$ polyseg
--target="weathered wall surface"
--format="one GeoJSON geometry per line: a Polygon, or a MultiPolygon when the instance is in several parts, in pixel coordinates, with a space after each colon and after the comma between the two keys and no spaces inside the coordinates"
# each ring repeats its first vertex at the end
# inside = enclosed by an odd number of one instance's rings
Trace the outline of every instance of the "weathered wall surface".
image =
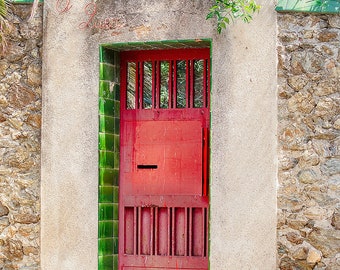
{"type": "Polygon", "coordinates": [[[279,45],[278,49],[279,57],[278,73],[279,91],[279,125],[278,129],[279,141],[279,179],[278,202],[278,263],[280,269],[324,269],[331,270],[340,269],[340,195],[339,191],[340,175],[340,116],[340,17],[336,15],[302,15],[296,14],[281,14],[278,19],[279,33],[279,45]]]}
{"type": "Polygon", "coordinates": [[[250,25],[238,23],[221,36],[216,35],[214,27],[204,19],[210,5],[209,1],[194,0],[190,1],[177,0],[171,1],[148,0],[142,1],[127,0],[109,1],[98,1],[97,11],[89,25],[91,11],[83,10],[87,2],[73,0],[69,9],[56,9],[54,0],[46,0],[44,4],[45,28],[44,33],[43,82],[42,174],[41,197],[42,205],[41,264],[43,269],[87,269],[92,270],[97,268],[98,184],[98,96],[99,74],[98,44],[183,39],[212,38],[212,160],[211,183],[211,232],[210,269],[254,269],[269,270],[275,268],[276,262],[275,250],[276,238],[276,132],[276,14],[274,10],[274,1],[259,1],[264,6],[262,11],[250,25]],[[113,25],[107,30],[92,26],[95,20],[99,26],[107,18],[113,25]]]}
{"type": "Polygon", "coordinates": [[[32,21],[27,22],[31,7],[23,5],[14,5],[13,13],[9,18],[10,32],[8,38],[8,51],[0,59],[0,269],[38,269],[40,258],[40,243],[40,139],[41,117],[41,57],[42,35],[42,9],[38,10],[37,14],[32,21]]]}

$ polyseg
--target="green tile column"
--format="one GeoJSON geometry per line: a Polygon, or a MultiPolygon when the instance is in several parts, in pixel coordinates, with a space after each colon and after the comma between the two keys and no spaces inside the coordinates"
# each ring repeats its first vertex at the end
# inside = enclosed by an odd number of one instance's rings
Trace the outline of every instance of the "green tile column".
{"type": "Polygon", "coordinates": [[[98,270],[109,270],[118,269],[118,215],[119,173],[119,115],[120,111],[119,64],[119,53],[104,47],[100,47],[100,70],[99,93],[99,187],[99,200],[98,215],[99,219],[98,230],[98,270]]]}

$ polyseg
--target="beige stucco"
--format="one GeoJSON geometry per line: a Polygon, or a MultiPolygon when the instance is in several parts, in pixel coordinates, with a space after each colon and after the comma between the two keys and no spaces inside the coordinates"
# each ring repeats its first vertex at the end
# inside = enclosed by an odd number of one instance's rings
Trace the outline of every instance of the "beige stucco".
{"type": "Polygon", "coordinates": [[[44,7],[43,103],[41,197],[42,212],[41,217],[41,257],[42,269],[79,269],[90,270],[97,269],[97,227],[98,145],[97,141],[98,123],[98,44],[106,43],[207,38],[212,38],[212,129],[210,239],[210,269],[275,269],[276,245],[276,63],[276,15],[274,9],[274,1],[262,1],[263,8],[250,25],[239,23],[232,25],[223,35],[216,35],[212,23],[204,20],[210,1],[193,0],[189,1],[124,0],[112,1],[98,1],[98,18],[112,17],[121,19],[122,23],[116,30],[79,29],[79,24],[87,20],[84,8],[86,1],[70,1],[72,6],[68,12],[58,14],[55,8],[56,1],[45,0],[44,7]]]}

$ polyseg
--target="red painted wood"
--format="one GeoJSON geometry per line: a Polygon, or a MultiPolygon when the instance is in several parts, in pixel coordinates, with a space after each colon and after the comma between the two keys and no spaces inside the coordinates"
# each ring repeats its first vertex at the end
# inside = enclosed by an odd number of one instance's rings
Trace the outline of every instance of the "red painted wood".
{"type": "Polygon", "coordinates": [[[181,50],[144,51],[122,52],[121,57],[121,101],[120,174],[119,223],[119,269],[133,270],[152,269],[208,269],[208,208],[209,204],[208,191],[209,123],[209,49],[183,49],[181,50]],[[203,84],[203,108],[194,108],[194,60],[204,60],[203,84]],[[177,108],[177,60],[185,60],[187,64],[186,69],[186,108],[177,108]],[[136,80],[135,84],[134,109],[127,109],[127,72],[128,62],[136,62],[136,80]],[[143,104],[144,94],[144,61],[152,61],[152,85],[151,108],[144,108],[143,104]],[[160,108],[161,80],[161,61],[169,61],[168,100],[168,108],[160,108]]]}

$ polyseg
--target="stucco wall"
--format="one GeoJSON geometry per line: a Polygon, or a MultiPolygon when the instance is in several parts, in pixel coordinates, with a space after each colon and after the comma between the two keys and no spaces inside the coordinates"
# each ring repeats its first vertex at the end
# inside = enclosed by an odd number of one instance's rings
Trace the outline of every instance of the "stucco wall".
{"type": "Polygon", "coordinates": [[[208,1],[150,1],[98,1],[97,19],[111,18],[113,29],[79,28],[85,25],[89,18],[84,9],[86,2],[71,1],[71,9],[56,8],[55,1],[46,0],[44,6],[43,104],[41,200],[42,204],[41,235],[41,265],[43,269],[97,269],[97,241],[98,149],[98,119],[99,43],[106,43],[208,38],[212,38],[212,126],[210,248],[210,269],[275,269],[276,219],[276,61],[276,15],[273,2],[262,1],[263,10],[250,25],[238,23],[221,35],[216,35],[214,28],[205,18],[209,5],[208,1]]]}

